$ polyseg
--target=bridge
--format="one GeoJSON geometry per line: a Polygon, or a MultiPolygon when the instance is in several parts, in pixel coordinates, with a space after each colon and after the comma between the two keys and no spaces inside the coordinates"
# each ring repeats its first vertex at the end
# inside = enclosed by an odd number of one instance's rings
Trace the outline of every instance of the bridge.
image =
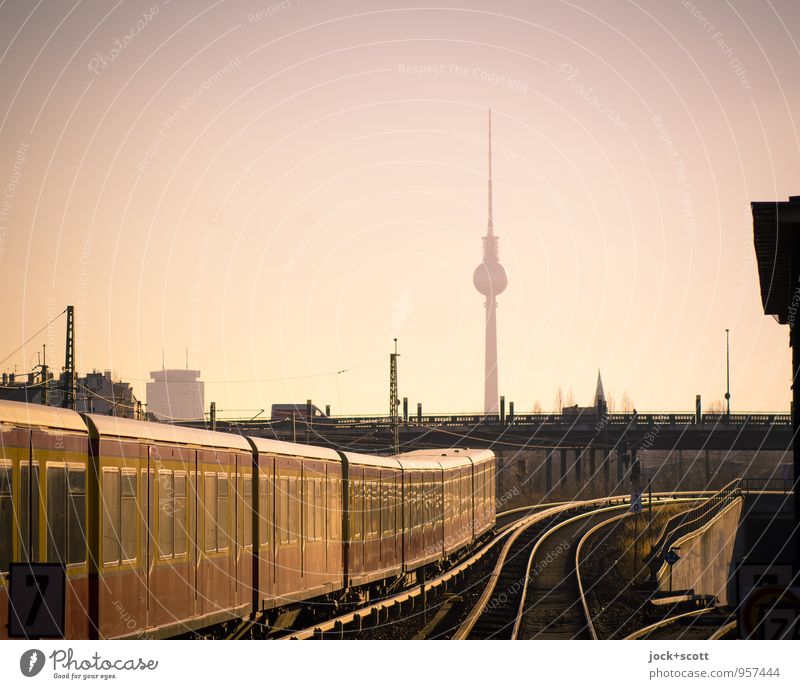
{"type": "Polygon", "coordinates": [[[292,418],[277,420],[241,419],[194,422],[185,424],[252,435],[363,451],[393,453],[393,431],[397,429],[399,445],[402,451],[428,447],[448,447],[463,444],[501,449],[505,447],[592,450],[635,454],[637,450],[713,450],[788,451],[792,445],[791,414],[772,413],[702,414],[664,412],[599,414],[591,407],[575,413],[545,414],[502,414],[494,415],[472,414],[403,415],[394,419],[388,416],[317,417],[299,414],[292,418]]]}

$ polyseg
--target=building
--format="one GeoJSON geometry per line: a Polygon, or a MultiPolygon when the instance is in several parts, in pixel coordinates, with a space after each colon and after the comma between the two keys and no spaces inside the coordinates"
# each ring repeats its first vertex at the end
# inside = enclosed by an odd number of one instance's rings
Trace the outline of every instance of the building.
{"type": "MultiPolygon", "coordinates": [[[[85,412],[139,419],[144,418],[140,402],[136,397],[130,384],[121,380],[114,381],[110,370],[100,372],[95,370],[85,376],[76,378],[75,411],[85,412]]],[[[63,406],[66,375],[62,373],[58,380],[44,367],[44,371],[27,374],[23,377],[3,372],[0,388],[0,399],[25,402],[59,407],[63,406]]]]}
{"type": "Polygon", "coordinates": [[[153,416],[157,420],[173,422],[204,419],[205,410],[204,395],[204,384],[199,378],[200,370],[178,369],[163,369],[149,373],[152,379],[146,386],[147,406],[148,414],[153,416]]]}

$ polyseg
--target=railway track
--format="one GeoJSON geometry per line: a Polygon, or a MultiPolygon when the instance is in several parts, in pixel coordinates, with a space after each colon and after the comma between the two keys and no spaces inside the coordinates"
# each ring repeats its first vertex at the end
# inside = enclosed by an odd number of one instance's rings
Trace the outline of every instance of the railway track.
{"type": "MultiPolygon", "coordinates": [[[[525,583],[527,574],[535,564],[534,556],[541,541],[566,524],[584,524],[588,530],[596,521],[584,521],[595,515],[602,515],[609,510],[628,509],[628,496],[620,495],[591,500],[533,505],[498,513],[494,536],[456,565],[420,585],[416,584],[402,591],[302,629],[287,631],[274,630],[269,638],[292,639],[370,637],[369,630],[385,630],[374,638],[526,638],[531,629],[522,629],[523,612],[545,593],[533,590],[525,583]],[[491,573],[484,572],[473,581],[468,580],[468,574],[485,567],[495,554],[498,559],[491,573]],[[393,624],[411,617],[420,618],[393,636],[389,631],[393,624]],[[420,605],[430,594],[438,594],[438,600],[420,605]],[[529,606],[525,606],[525,597],[532,595],[529,606]],[[491,599],[496,590],[496,600],[491,599]]],[[[252,621],[239,626],[228,638],[247,638],[256,623],[252,621]]],[[[695,499],[708,491],[680,493],[682,500],[695,499]]],[[[674,494],[654,493],[653,498],[672,503],[674,494]]],[[[573,535],[575,544],[583,532],[578,530],[573,535]]],[[[572,561],[572,579],[574,583],[574,558],[563,558],[572,561]]],[[[579,598],[574,591],[571,598],[579,598]]]]}
{"type": "MultiPolygon", "coordinates": [[[[498,514],[499,527],[492,538],[469,557],[451,569],[425,582],[424,586],[417,585],[391,596],[306,628],[286,633],[274,638],[283,639],[339,638],[346,636],[361,636],[361,632],[370,629],[383,628],[387,630],[393,622],[392,617],[402,619],[409,609],[419,605],[425,596],[438,590],[445,591],[453,586],[458,579],[464,579],[466,573],[481,561],[492,560],[486,556],[505,548],[509,538],[529,526],[567,511],[608,504],[609,500],[626,504],[627,496],[616,497],[567,503],[551,503],[521,508],[498,514]]],[[[440,607],[438,603],[425,612],[430,614],[430,623],[425,616],[417,625],[407,625],[414,630],[403,629],[403,637],[436,638],[450,638],[453,629],[459,625],[451,621],[464,616],[460,613],[466,605],[471,610],[477,608],[470,602],[481,588],[482,581],[480,576],[478,582],[466,582],[466,587],[460,584],[458,596],[463,600],[450,600],[451,615],[441,615],[435,626],[431,624],[440,607]]],[[[496,579],[493,572],[488,578],[490,583],[496,579]]],[[[388,631],[383,634],[389,636],[388,631]]]]}
{"type": "Polygon", "coordinates": [[[597,525],[608,521],[608,512],[627,512],[628,504],[594,510],[571,518],[556,525],[543,535],[530,554],[527,570],[528,574],[525,594],[516,613],[514,631],[511,638],[524,639],[587,639],[592,637],[583,607],[583,597],[578,582],[575,553],[578,545],[585,534],[597,525]]]}
{"type": "Polygon", "coordinates": [[[726,638],[734,633],[736,629],[736,623],[731,618],[731,614],[718,608],[708,607],[702,609],[686,612],[668,617],[662,620],[642,628],[627,636],[625,640],[705,640],[726,638]]]}

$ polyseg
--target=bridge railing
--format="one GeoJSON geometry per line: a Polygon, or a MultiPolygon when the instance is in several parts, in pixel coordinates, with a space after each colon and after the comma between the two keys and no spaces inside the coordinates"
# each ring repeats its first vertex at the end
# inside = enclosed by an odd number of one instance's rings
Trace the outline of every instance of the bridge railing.
{"type": "Polygon", "coordinates": [[[741,479],[737,478],[697,506],[671,517],[664,526],[650,553],[650,560],[655,569],[663,561],[667,553],[678,540],[684,536],[700,529],[711,521],[726,507],[742,495],[741,479]]]}
{"type": "MultiPolygon", "coordinates": [[[[681,412],[627,413],[615,413],[599,415],[592,407],[575,412],[555,413],[507,414],[502,419],[498,414],[410,415],[408,419],[398,418],[400,425],[406,429],[421,428],[495,429],[499,426],[508,426],[516,428],[574,428],[597,427],[643,429],[662,426],[683,427],[697,425],[697,419],[694,414],[681,412]]],[[[701,416],[700,425],[707,429],[737,427],[768,429],[773,426],[785,428],[791,426],[790,414],[707,414],[701,416]]],[[[308,420],[298,415],[294,422],[297,426],[303,427],[307,425],[324,429],[358,428],[385,429],[391,426],[390,416],[316,417],[308,420]]],[[[283,428],[292,425],[292,419],[225,419],[224,423],[238,426],[257,427],[268,425],[283,428]]],[[[191,425],[203,425],[202,421],[191,425]]]]}
{"type": "Polygon", "coordinates": [[[780,493],[788,495],[794,492],[794,480],[786,477],[754,478],[750,477],[741,478],[741,488],[743,494],[760,493],[780,493]]]}

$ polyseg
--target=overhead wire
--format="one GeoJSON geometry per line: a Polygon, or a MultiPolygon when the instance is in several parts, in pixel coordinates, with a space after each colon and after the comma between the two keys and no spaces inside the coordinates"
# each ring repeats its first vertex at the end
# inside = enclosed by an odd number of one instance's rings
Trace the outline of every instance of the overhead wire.
{"type": "Polygon", "coordinates": [[[0,364],[5,362],[15,354],[21,350],[42,332],[46,329],[66,312],[66,308],[51,320],[35,333],[28,338],[25,342],[5,357],[2,359],[0,359],[0,364]]]}

